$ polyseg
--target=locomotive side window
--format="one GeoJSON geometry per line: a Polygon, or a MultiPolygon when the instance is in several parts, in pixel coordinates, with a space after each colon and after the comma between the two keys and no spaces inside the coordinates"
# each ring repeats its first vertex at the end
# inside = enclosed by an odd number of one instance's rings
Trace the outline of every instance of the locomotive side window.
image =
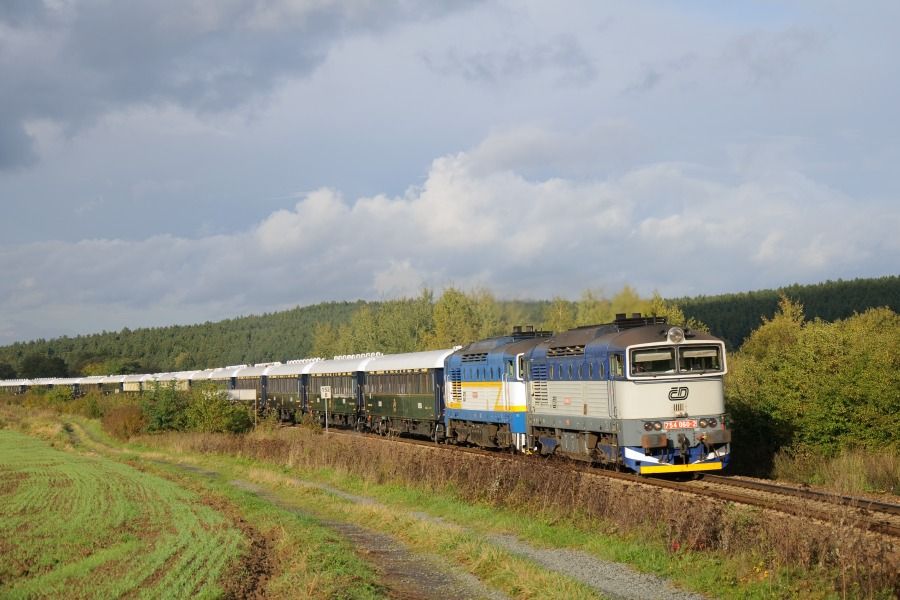
{"type": "Polygon", "coordinates": [[[634,376],[642,376],[658,374],[675,373],[675,348],[651,348],[646,349],[636,350],[631,353],[631,374],[634,376]]]}
{"type": "Polygon", "coordinates": [[[620,354],[614,354],[610,356],[610,372],[612,376],[620,376],[624,375],[624,357],[620,354]]]}
{"type": "Polygon", "coordinates": [[[679,349],[679,370],[683,372],[694,372],[717,371],[722,369],[720,351],[719,346],[694,346],[689,348],[685,347],[679,349]]]}

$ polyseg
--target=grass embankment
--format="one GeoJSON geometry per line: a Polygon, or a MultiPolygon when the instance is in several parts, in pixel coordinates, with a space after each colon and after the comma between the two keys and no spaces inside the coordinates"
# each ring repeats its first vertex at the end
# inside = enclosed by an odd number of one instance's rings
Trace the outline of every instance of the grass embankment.
{"type": "Polygon", "coordinates": [[[597,557],[630,564],[711,596],[732,598],[829,597],[891,597],[896,584],[897,548],[874,541],[851,526],[837,527],[724,503],[692,502],[665,492],[648,492],[615,482],[598,483],[544,464],[513,466],[500,463],[439,460],[419,447],[401,446],[370,438],[316,435],[300,429],[243,436],[172,434],[139,438],[141,443],[272,486],[279,495],[327,516],[362,523],[397,536],[412,546],[456,561],[478,576],[514,596],[542,582],[516,570],[492,541],[490,536],[509,533],[537,546],[582,550],[597,557]],[[330,500],[311,481],[378,500],[378,505],[330,500]],[[414,518],[417,513],[440,518],[444,524],[414,518]]]}
{"type": "Polygon", "coordinates": [[[773,479],[818,486],[846,494],[877,493],[900,495],[900,455],[888,449],[878,452],[857,449],[846,450],[831,459],[815,455],[779,453],[774,456],[773,479]]]}
{"type": "Polygon", "coordinates": [[[137,454],[119,451],[112,440],[102,434],[96,421],[81,422],[98,442],[80,436],[80,425],[70,426],[51,413],[36,416],[6,409],[0,417],[0,468],[0,580],[0,597],[118,597],[126,594],[141,597],[240,597],[375,598],[383,596],[372,569],[355,555],[348,543],[311,519],[301,517],[219,481],[199,481],[137,454]]]}

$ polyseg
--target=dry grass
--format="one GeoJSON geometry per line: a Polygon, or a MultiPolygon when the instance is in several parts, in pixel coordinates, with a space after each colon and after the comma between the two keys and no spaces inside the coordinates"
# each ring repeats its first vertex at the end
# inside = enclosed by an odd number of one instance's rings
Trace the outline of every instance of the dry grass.
{"type": "Polygon", "coordinates": [[[900,494],[900,454],[889,450],[877,453],[863,450],[848,450],[831,459],[824,459],[819,456],[781,452],[775,456],[773,474],[775,478],[789,481],[819,485],[844,493],[884,492],[894,494],[900,494]]]}
{"type": "Polygon", "coordinates": [[[297,427],[263,435],[238,436],[199,434],[174,434],[142,439],[147,442],[186,452],[227,454],[310,470],[326,468],[353,475],[373,483],[400,483],[433,492],[452,492],[469,502],[483,502],[544,515],[579,515],[602,520],[611,531],[635,533],[654,539],[662,539],[674,553],[682,549],[712,550],[753,557],[754,568],[766,574],[779,568],[822,571],[833,577],[836,590],[855,596],[877,596],[887,590],[900,591],[900,558],[893,544],[851,526],[849,511],[845,523],[823,524],[812,520],[730,505],[710,500],[686,499],[683,495],[660,489],[648,489],[629,483],[560,469],[550,463],[526,461],[510,462],[461,453],[448,460],[445,453],[425,447],[387,443],[378,439],[343,436],[321,436],[297,427]]]}

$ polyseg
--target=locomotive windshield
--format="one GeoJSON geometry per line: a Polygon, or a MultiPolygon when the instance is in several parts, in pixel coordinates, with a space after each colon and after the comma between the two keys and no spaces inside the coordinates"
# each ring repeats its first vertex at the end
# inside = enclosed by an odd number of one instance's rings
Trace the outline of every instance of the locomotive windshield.
{"type": "Polygon", "coordinates": [[[720,350],[718,346],[697,346],[693,347],[683,347],[679,349],[679,371],[684,372],[698,372],[717,371],[721,370],[720,350]]]}
{"type": "Polygon", "coordinates": [[[632,376],[638,377],[664,375],[678,373],[696,374],[722,371],[721,348],[716,345],[689,345],[691,346],[647,348],[636,349],[631,352],[630,371],[632,376]]]}
{"type": "Polygon", "coordinates": [[[639,376],[656,374],[675,373],[675,348],[654,348],[649,349],[636,350],[632,352],[631,369],[633,375],[639,376]]]}

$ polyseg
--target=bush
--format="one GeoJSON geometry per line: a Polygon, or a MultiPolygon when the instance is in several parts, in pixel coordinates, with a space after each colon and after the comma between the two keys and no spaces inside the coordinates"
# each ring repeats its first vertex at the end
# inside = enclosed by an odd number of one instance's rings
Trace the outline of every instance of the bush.
{"type": "Polygon", "coordinates": [[[210,388],[201,388],[192,390],[186,413],[187,427],[191,430],[204,433],[226,432],[235,433],[242,433],[250,430],[253,425],[253,420],[247,409],[243,406],[231,403],[223,392],[210,388]]]}
{"type": "Polygon", "coordinates": [[[141,408],[135,405],[124,405],[109,409],[103,417],[102,422],[103,427],[107,432],[116,437],[124,440],[129,438],[142,432],[146,425],[146,419],[141,408]]]}
{"type": "Polygon", "coordinates": [[[188,401],[186,394],[178,392],[173,386],[165,386],[156,384],[149,390],[145,391],[142,400],[141,407],[146,420],[146,429],[150,432],[155,432],[173,430],[179,431],[187,429],[187,415],[188,401]]]}
{"type": "Polygon", "coordinates": [[[773,475],[777,478],[797,482],[824,486],[846,493],[875,492],[900,493],[900,456],[893,453],[874,452],[857,449],[844,451],[833,459],[827,459],[807,453],[793,453],[781,452],[775,455],[773,475]]]}
{"type": "Polygon", "coordinates": [[[74,400],[74,393],[71,387],[67,386],[54,386],[46,395],[47,400],[52,404],[63,404],[74,400]]]}
{"type": "Polygon", "coordinates": [[[896,432],[900,427],[900,326],[900,316],[886,308],[872,309],[847,319],[830,323],[819,320],[805,322],[802,306],[783,297],[779,313],[756,329],[731,361],[726,386],[728,409],[734,417],[735,469],[740,464],[772,467],[777,452],[787,450],[791,455],[830,458],[854,448],[891,454],[900,451],[896,432]]]}

